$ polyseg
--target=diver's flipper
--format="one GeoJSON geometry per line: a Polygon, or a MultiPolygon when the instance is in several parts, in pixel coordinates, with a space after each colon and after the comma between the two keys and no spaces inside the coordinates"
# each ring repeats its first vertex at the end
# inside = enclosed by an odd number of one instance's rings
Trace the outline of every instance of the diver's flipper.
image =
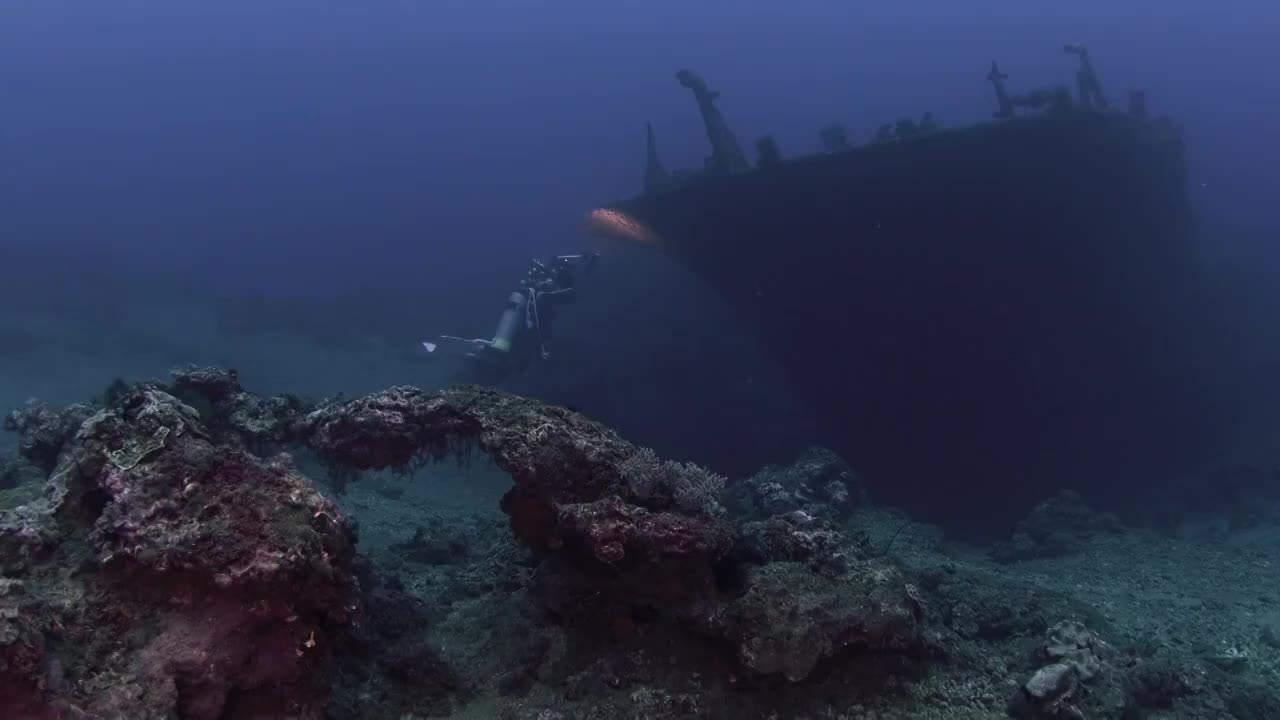
{"type": "Polygon", "coordinates": [[[467,338],[447,335],[438,336],[437,341],[422,341],[421,345],[427,353],[445,355],[457,357],[470,357],[474,355],[486,346],[490,344],[488,340],[467,338]]]}

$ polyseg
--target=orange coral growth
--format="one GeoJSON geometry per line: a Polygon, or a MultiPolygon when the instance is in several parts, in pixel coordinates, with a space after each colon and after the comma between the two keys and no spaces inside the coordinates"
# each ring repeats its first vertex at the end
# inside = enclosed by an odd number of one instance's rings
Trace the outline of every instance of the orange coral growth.
{"type": "Polygon", "coordinates": [[[661,242],[659,237],[636,219],[620,211],[606,208],[596,208],[589,213],[586,220],[586,227],[589,233],[600,236],[624,240],[655,247],[660,246],[661,242]]]}

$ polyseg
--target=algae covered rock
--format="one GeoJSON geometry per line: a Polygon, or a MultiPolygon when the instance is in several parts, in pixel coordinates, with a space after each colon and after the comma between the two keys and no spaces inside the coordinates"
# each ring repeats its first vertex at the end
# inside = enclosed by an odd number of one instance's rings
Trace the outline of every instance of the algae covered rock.
{"type": "Polygon", "coordinates": [[[42,489],[47,473],[24,458],[0,452],[0,511],[22,505],[37,499],[42,489]]]}
{"type": "Polygon", "coordinates": [[[359,611],[358,585],[352,573],[353,537],[345,517],[281,456],[266,464],[238,448],[213,444],[193,409],[154,387],[140,386],[123,394],[115,405],[91,416],[64,450],[40,502],[0,516],[0,558],[22,557],[10,570],[21,573],[30,601],[22,605],[21,621],[59,636],[60,658],[33,671],[30,656],[37,646],[20,634],[13,647],[32,648],[23,664],[12,660],[0,669],[0,684],[36,687],[23,701],[17,695],[0,698],[0,715],[38,711],[85,717],[214,718],[260,713],[314,715],[326,704],[331,649],[359,611]],[[61,567],[80,567],[78,574],[66,577],[61,567]]]}
{"type": "Polygon", "coordinates": [[[1115,665],[1120,653],[1080,622],[1072,620],[1059,622],[1049,629],[1038,655],[1045,663],[1030,676],[1010,703],[1010,715],[1021,718],[1069,718],[1118,717],[1124,708],[1132,704],[1131,691],[1122,671],[1115,665]]]}
{"type": "Polygon", "coordinates": [[[717,633],[733,643],[743,667],[759,675],[780,675],[795,683],[808,677],[822,660],[829,659],[848,649],[880,654],[910,654],[921,649],[921,621],[924,613],[916,590],[890,565],[871,562],[856,563],[847,573],[836,577],[819,576],[800,563],[774,562],[750,571],[746,593],[721,608],[711,623],[717,633]]]}
{"type": "Polygon", "coordinates": [[[750,562],[761,564],[773,561],[801,562],[820,574],[837,575],[845,571],[852,556],[846,538],[832,524],[809,515],[802,510],[798,510],[761,521],[746,522],[738,528],[737,548],[742,558],[750,562]]]}
{"type": "Polygon", "coordinates": [[[206,427],[223,441],[236,439],[250,449],[259,453],[271,446],[289,441],[294,424],[305,414],[306,408],[300,399],[290,395],[263,397],[245,391],[235,370],[212,367],[189,366],[171,371],[173,382],[169,389],[176,396],[196,406],[206,427]]]}
{"type": "Polygon", "coordinates": [[[44,637],[38,625],[24,608],[25,602],[23,582],[3,577],[0,581],[0,699],[0,710],[8,709],[12,714],[5,717],[45,717],[40,698],[46,686],[45,670],[46,662],[44,637]]]}
{"type": "MultiPolygon", "coordinates": [[[[773,468],[747,495],[749,514],[736,526],[725,502],[725,479],[696,465],[666,461],[575,412],[486,388],[463,385],[435,393],[404,386],[349,400],[327,402],[303,414],[302,404],[271,405],[242,389],[234,373],[208,367],[175,372],[174,384],[146,383],[115,388],[110,404],[83,420],[62,444],[39,499],[0,513],[0,563],[7,585],[0,604],[0,716],[112,718],[322,717],[325,711],[380,718],[398,707],[440,714],[484,680],[459,671],[429,628],[447,612],[409,594],[396,578],[382,579],[355,552],[355,525],[281,454],[263,460],[251,453],[273,443],[295,444],[333,469],[395,469],[483,450],[512,477],[501,503],[529,577],[505,587],[511,603],[531,601],[559,622],[566,646],[551,654],[546,643],[531,643],[528,658],[499,684],[509,694],[574,661],[601,668],[606,688],[625,686],[613,649],[595,645],[589,628],[604,628],[611,642],[659,648],[673,657],[665,670],[633,653],[634,694],[647,681],[683,675],[692,693],[704,668],[726,669],[749,685],[807,681],[824,663],[857,674],[866,662],[895,678],[925,660],[924,606],[909,579],[887,559],[868,560],[841,533],[843,518],[860,493],[849,469],[830,453],[809,452],[792,468],[773,468]]],[[[660,701],[665,688],[654,684],[654,709],[689,705],[660,701]]],[[[469,559],[471,548],[448,547],[448,559],[469,559]]],[[[53,423],[60,411],[32,413],[53,423]]]]}
{"type": "Polygon", "coordinates": [[[865,500],[862,485],[848,465],[832,451],[815,447],[805,451],[790,465],[770,465],[751,476],[733,484],[730,493],[730,504],[737,513],[751,519],[762,519],[799,510],[816,517],[831,518],[844,518],[865,500]]]}
{"type": "Polygon", "coordinates": [[[514,481],[501,502],[516,538],[539,553],[558,553],[586,571],[637,591],[673,587],[662,579],[673,574],[684,578],[677,592],[659,593],[655,603],[686,604],[713,592],[716,562],[727,553],[733,541],[720,499],[724,481],[698,466],[661,461],[650,451],[632,445],[607,428],[568,410],[478,386],[460,386],[433,393],[404,386],[314,410],[299,425],[299,435],[329,465],[362,469],[395,468],[461,454],[474,445],[488,454],[514,481]]]}
{"type": "Polygon", "coordinates": [[[78,404],[59,409],[37,400],[30,400],[23,407],[13,411],[5,418],[4,429],[19,434],[19,453],[28,461],[47,472],[56,465],[63,446],[72,438],[83,422],[93,411],[88,405],[78,404]]]}
{"type": "Polygon", "coordinates": [[[1079,495],[1072,490],[1063,490],[1037,505],[1027,517],[1018,523],[1011,540],[996,544],[991,551],[992,559],[1004,563],[1043,558],[1058,557],[1076,552],[1086,543],[1098,536],[1123,531],[1123,526],[1114,514],[1094,512],[1079,495]]]}
{"type": "MultiPolygon", "coordinates": [[[[211,443],[189,407],[158,391],[146,390],[125,401],[120,412],[107,412],[86,425],[82,442],[88,454],[96,450],[107,459],[94,478],[106,501],[92,537],[104,563],[115,561],[151,567],[158,571],[199,572],[224,588],[244,584],[295,583],[338,576],[353,554],[352,539],[341,512],[294,469],[287,454],[263,463],[241,450],[211,443]]],[[[89,467],[92,460],[86,457],[81,467],[89,467]]]]}

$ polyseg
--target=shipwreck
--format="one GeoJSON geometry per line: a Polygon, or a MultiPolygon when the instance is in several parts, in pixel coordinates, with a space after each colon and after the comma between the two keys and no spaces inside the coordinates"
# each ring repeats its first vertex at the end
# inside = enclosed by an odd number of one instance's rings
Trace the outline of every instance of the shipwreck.
{"type": "Polygon", "coordinates": [[[868,143],[856,147],[839,125],[819,132],[821,153],[787,159],[770,137],[760,140],[752,163],[717,107],[718,95],[691,70],[677,76],[698,102],[712,150],[702,169],[668,173],[650,128],[643,194],[593,211],[591,229],[651,246],[696,273],[742,314],[822,423],[828,443],[859,469],[875,497],[954,528],[983,529],[1015,517],[1059,487],[1074,487],[1101,505],[1122,509],[1131,489],[1161,481],[1208,452],[1220,423],[1203,379],[1212,360],[1181,130],[1168,119],[1150,117],[1144,93],[1133,91],[1121,110],[1108,101],[1086,49],[1071,44],[1064,49],[1078,66],[1074,85],[1015,93],[995,63],[988,72],[996,107],[990,122],[944,129],[931,114],[882,126],[868,143]]]}

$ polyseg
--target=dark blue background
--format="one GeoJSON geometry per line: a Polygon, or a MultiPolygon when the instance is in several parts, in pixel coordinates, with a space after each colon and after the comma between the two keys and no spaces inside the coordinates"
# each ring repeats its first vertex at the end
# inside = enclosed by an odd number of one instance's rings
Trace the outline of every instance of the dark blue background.
{"type": "MultiPolygon", "coordinates": [[[[487,334],[506,290],[522,274],[529,255],[579,249],[584,211],[640,190],[645,121],[653,122],[668,167],[700,167],[708,149],[693,101],[673,77],[682,66],[696,69],[722,94],[721,108],[744,145],[769,132],[788,155],[816,151],[818,129],[841,122],[860,143],[882,123],[930,111],[950,126],[985,120],[995,106],[984,74],[994,58],[1020,89],[1072,81],[1075,60],[1060,51],[1065,40],[1089,45],[1108,94],[1119,103],[1129,88],[1144,88],[1153,113],[1173,115],[1188,131],[1191,187],[1209,257],[1232,272],[1239,331],[1269,352],[1270,278],[1274,277],[1280,84],[1273,81],[1276,11],[1258,0],[1031,3],[1023,1],[861,3],[809,0],[786,2],[503,2],[480,0],[6,2],[0,8],[0,271],[6,306],[66,317],[85,353],[112,350],[85,338],[126,322],[119,303],[214,302],[228,334],[290,328],[340,347],[349,328],[378,334],[410,354],[417,338],[437,332],[487,334]]],[[[642,441],[689,458],[706,445],[741,447],[745,465],[776,457],[808,433],[804,412],[787,402],[785,385],[732,313],[685,273],[643,250],[605,245],[600,275],[564,320],[555,366],[519,388],[583,406],[642,441]]],[[[14,355],[35,339],[28,330],[0,328],[0,355],[14,355]]],[[[436,367],[369,374],[429,384],[444,378],[436,367]]],[[[1250,383],[1272,373],[1262,361],[1250,383]]],[[[192,361],[226,360],[213,352],[192,361]]]]}

